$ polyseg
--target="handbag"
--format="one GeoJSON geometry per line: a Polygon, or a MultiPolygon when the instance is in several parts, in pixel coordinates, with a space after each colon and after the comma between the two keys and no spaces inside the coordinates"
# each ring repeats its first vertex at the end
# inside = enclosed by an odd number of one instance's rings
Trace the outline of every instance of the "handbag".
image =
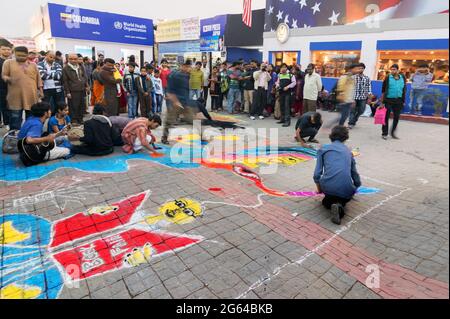
{"type": "Polygon", "coordinates": [[[375,118],[375,125],[386,125],[386,115],[387,111],[386,107],[379,107],[376,111],[374,118],[375,118]]]}
{"type": "Polygon", "coordinates": [[[4,135],[2,142],[2,152],[6,154],[17,154],[19,153],[18,146],[19,138],[18,140],[19,131],[17,130],[13,130],[8,132],[4,135]]]}

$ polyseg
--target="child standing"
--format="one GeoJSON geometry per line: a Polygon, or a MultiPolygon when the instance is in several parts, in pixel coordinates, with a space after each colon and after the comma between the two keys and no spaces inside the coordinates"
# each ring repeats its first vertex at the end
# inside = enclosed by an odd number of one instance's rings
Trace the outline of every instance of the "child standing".
{"type": "Polygon", "coordinates": [[[156,102],[152,109],[153,113],[154,114],[161,115],[164,96],[163,85],[161,77],[160,79],[160,74],[161,74],[159,70],[155,70],[153,78],[152,77],[154,87],[155,101],[156,102]]]}
{"type": "Polygon", "coordinates": [[[140,109],[141,117],[149,117],[152,110],[152,101],[153,81],[149,76],[145,67],[142,67],[140,76],[136,80],[139,96],[140,109]]]}
{"type": "Polygon", "coordinates": [[[140,74],[134,72],[137,65],[134,63],[129,63],[129,72],[125,75],[123,80],[125,92],[127,93],[128,111],[128,116],[131,120],[137,118],[138,92],[137,83],[136,81],[140,74]]]}

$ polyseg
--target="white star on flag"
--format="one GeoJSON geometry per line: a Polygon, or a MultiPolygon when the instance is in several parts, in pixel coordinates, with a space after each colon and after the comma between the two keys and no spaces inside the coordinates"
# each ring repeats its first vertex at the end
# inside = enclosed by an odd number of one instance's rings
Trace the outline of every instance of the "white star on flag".
{"type": "Polygon", "coordinates": [[[287,24],[289,24],[289,15],[286,15],[285,20],[284,18],[284,23],[287,24]]]}
{"type": "Polygon", "coordinates": [[[306,0],[300,0],[300,3],[299,3],[301,7],[302,10],[303,8],[303,7],[307,6],[306,0]]]}
{"type": "Polygon", "coordinates": [[[274,7],[272,6],[270,6],[268,12],[269,15],[273,14],[274,7]]]}
{"type": "Polygon", "coordinates": [[[299,22],[297,20],[293,19],[292,26],[292,28],[298,28],[297,22],[299,22]]]}
{"type": "Polygon", "coordinates": [[[340,14],[341,13],[337,13],[337,15],[333,9],[333,11],[332,16],[327,19],[331,21],[331,25],[333,25],[338,23],[338,18],[340,14]]]}
{"type": "Polygon", "coordinates": [[[316,12],[320,12],[320,7],[321,3],[317,3],[317,1],[314,6],[311,8],[313,11],[313,15],[317,14],[316,13],[316,12]]]}
{"type": "Polygon", "coordinates": [[[277,16],[278,21],[282,20],[283,18],[283,11],[279,11],[278,15],[277,16]]]}

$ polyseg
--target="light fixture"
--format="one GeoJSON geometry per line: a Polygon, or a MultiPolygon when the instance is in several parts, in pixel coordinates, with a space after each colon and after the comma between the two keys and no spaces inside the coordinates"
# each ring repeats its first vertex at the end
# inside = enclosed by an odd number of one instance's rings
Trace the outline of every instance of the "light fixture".
{"type": "Polygon", "coordinates": [[[432,54],[435,54],[435,52],[433,51],[429,52],[432,54]]]}
{"type": "Polygon", "coordinates": [[[410,53],[407,51],[405,51],[406,56],[408,54],[410,53]]]}

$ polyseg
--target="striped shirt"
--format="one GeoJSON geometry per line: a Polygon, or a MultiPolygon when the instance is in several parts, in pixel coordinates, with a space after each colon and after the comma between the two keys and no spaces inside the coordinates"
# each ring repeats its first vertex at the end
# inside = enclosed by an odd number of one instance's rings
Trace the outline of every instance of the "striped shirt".
{"type": "Polygon", "coordinates": [[[354,99],[357,100],[367,100],[368,96],[372,94],[371,81],[369,77],[363,74],[359,74],[361,75],[355,75],[353,76],[355,81],[355,95],[354,99]]]}

